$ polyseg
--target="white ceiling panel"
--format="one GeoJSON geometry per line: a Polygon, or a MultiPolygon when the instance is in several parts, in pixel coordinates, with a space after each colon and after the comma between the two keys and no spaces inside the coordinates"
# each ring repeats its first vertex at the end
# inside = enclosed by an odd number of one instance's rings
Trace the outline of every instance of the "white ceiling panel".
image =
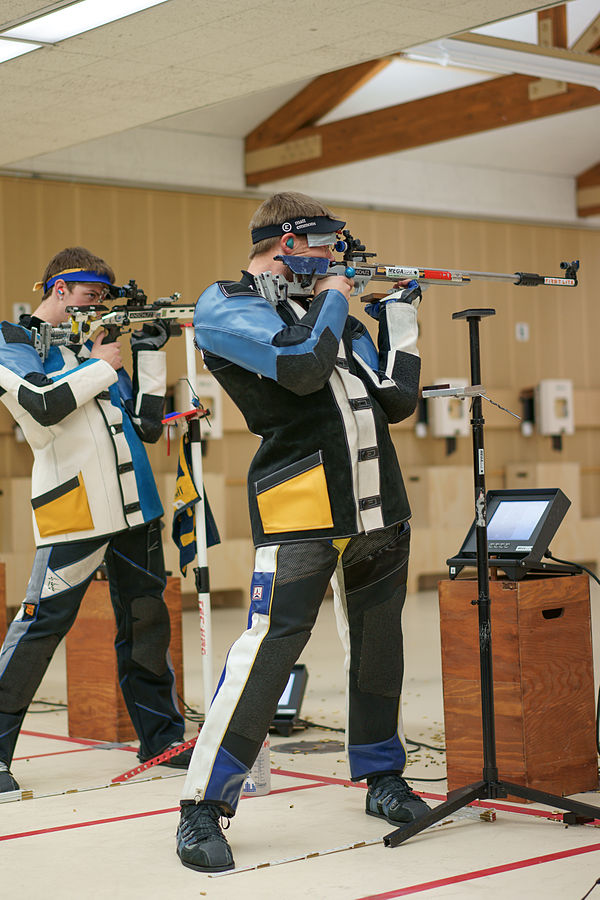
{"type": "MultiPolygon", "coordinates": [[[[407,0],[308,0],[285,6],[278,0],[227,0],[227,4],[206,0],[170,0],[160,5],[0,65],[0,166],[185,112],[289,84],[368,59],[394,53],[406,47],[545,5],[525,0],[407,0]]],[[[58,5],[7,0],[0,4],[0,29],[19,17],[58,5]]]]}

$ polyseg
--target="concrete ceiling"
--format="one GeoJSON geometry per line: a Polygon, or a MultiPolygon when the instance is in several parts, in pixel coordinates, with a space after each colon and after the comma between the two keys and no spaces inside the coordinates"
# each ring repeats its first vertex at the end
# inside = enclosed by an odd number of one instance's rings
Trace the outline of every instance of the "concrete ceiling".
{"type": "MultiPolygon", "coordinates": [[[[8,165],[32,157],[181,114],[181,130],[204,128],[201,119],[193,126],[195,111],[237,100],[250,112],[251,125],[261,118],[264,105],[274,100],[270,110],[311,78],[355,63],[394,53],[414,45],[551,5],[533,0],[369,0],[304,0],[295,4],[284,4],[279,0],[170,0],[160,5],[0,65],[0,165],[8,165]]],[[[0,0],[0,31],[23,18],[60,4],[47,4],[34,0],[0,0]]]]}

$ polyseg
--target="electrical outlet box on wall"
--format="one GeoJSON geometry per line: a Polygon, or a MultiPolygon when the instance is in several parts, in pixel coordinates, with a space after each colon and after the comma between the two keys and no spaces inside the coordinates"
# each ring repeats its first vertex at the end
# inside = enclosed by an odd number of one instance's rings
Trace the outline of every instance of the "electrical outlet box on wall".
{"type": "MultiPolygon", "coordinates": [[[[432,437],[449,437],[468,436],[470,425],[469,418],[470,402],[453,397],[438,397],[428,399],[428,415],[432,437]]],[[[469,383],[465,378],[437,378],[433,384],[438,385],[450,384],[451,386],[466,387],[469,383]]]]}
{"type": "Polygon", "coordinates": [[[571,380],[565,379],[544,379],[537,384],[535,391],[535,416],[537,428],[541,435],[573,435],[575,430],[573,408],[573,384],[571,380]]]}

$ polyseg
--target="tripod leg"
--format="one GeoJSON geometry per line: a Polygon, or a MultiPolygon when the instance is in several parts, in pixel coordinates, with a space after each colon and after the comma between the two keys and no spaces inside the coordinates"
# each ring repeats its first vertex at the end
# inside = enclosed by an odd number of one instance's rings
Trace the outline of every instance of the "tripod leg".
{"type": "Polygon", "coordinates": [[[505,789],[508,794],[541,803],[574,813],[577,816],[586,819],[600,819],[600,807],[587,804],[564,797],[551,794],[527,787],[506,782],[501,779],[500,784],[505,789]]]}
{"type": "Polygon", "coordinates": [[[451,798],[447,800],[413,823],[399,828],[383,837],[384,846],[393,847],[397,846],[416,834],[448,817],[452,813],[477,799],[488,798],[486,782],[481,781],[453,791],[451,798]]]}

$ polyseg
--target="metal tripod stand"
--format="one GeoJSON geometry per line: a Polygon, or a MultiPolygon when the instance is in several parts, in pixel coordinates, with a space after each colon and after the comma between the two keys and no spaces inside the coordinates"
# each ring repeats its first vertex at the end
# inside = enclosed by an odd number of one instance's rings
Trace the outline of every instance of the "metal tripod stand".
{"type": "MultiPolygon", "coordinates": [[[[471,384],[478,387],[472,391],[472,416],[471,420],[475,492],[478,605],[483,741],[483,772],[481,781],[448,792],[446,801],[412,824],[399,828],[385,836],[382,840],[387,847],[395,847],[422,831],[448,817],[454,812],[476,800],[506,798],[508,794],[566,810],[562,820],[569,824],[578,824],[600,818],[600,808],[502,780],[499,776],[496,759],[489,579],[485,496],[484,419],[482,415],[482,402],[479,325],[481,319],[495,314],[495,309],[468,309],[453,314],[452,319],[466,319],[469,325],[471,384]]],[[[466,396],[462,389],[459,396],[466,396]]]]}

